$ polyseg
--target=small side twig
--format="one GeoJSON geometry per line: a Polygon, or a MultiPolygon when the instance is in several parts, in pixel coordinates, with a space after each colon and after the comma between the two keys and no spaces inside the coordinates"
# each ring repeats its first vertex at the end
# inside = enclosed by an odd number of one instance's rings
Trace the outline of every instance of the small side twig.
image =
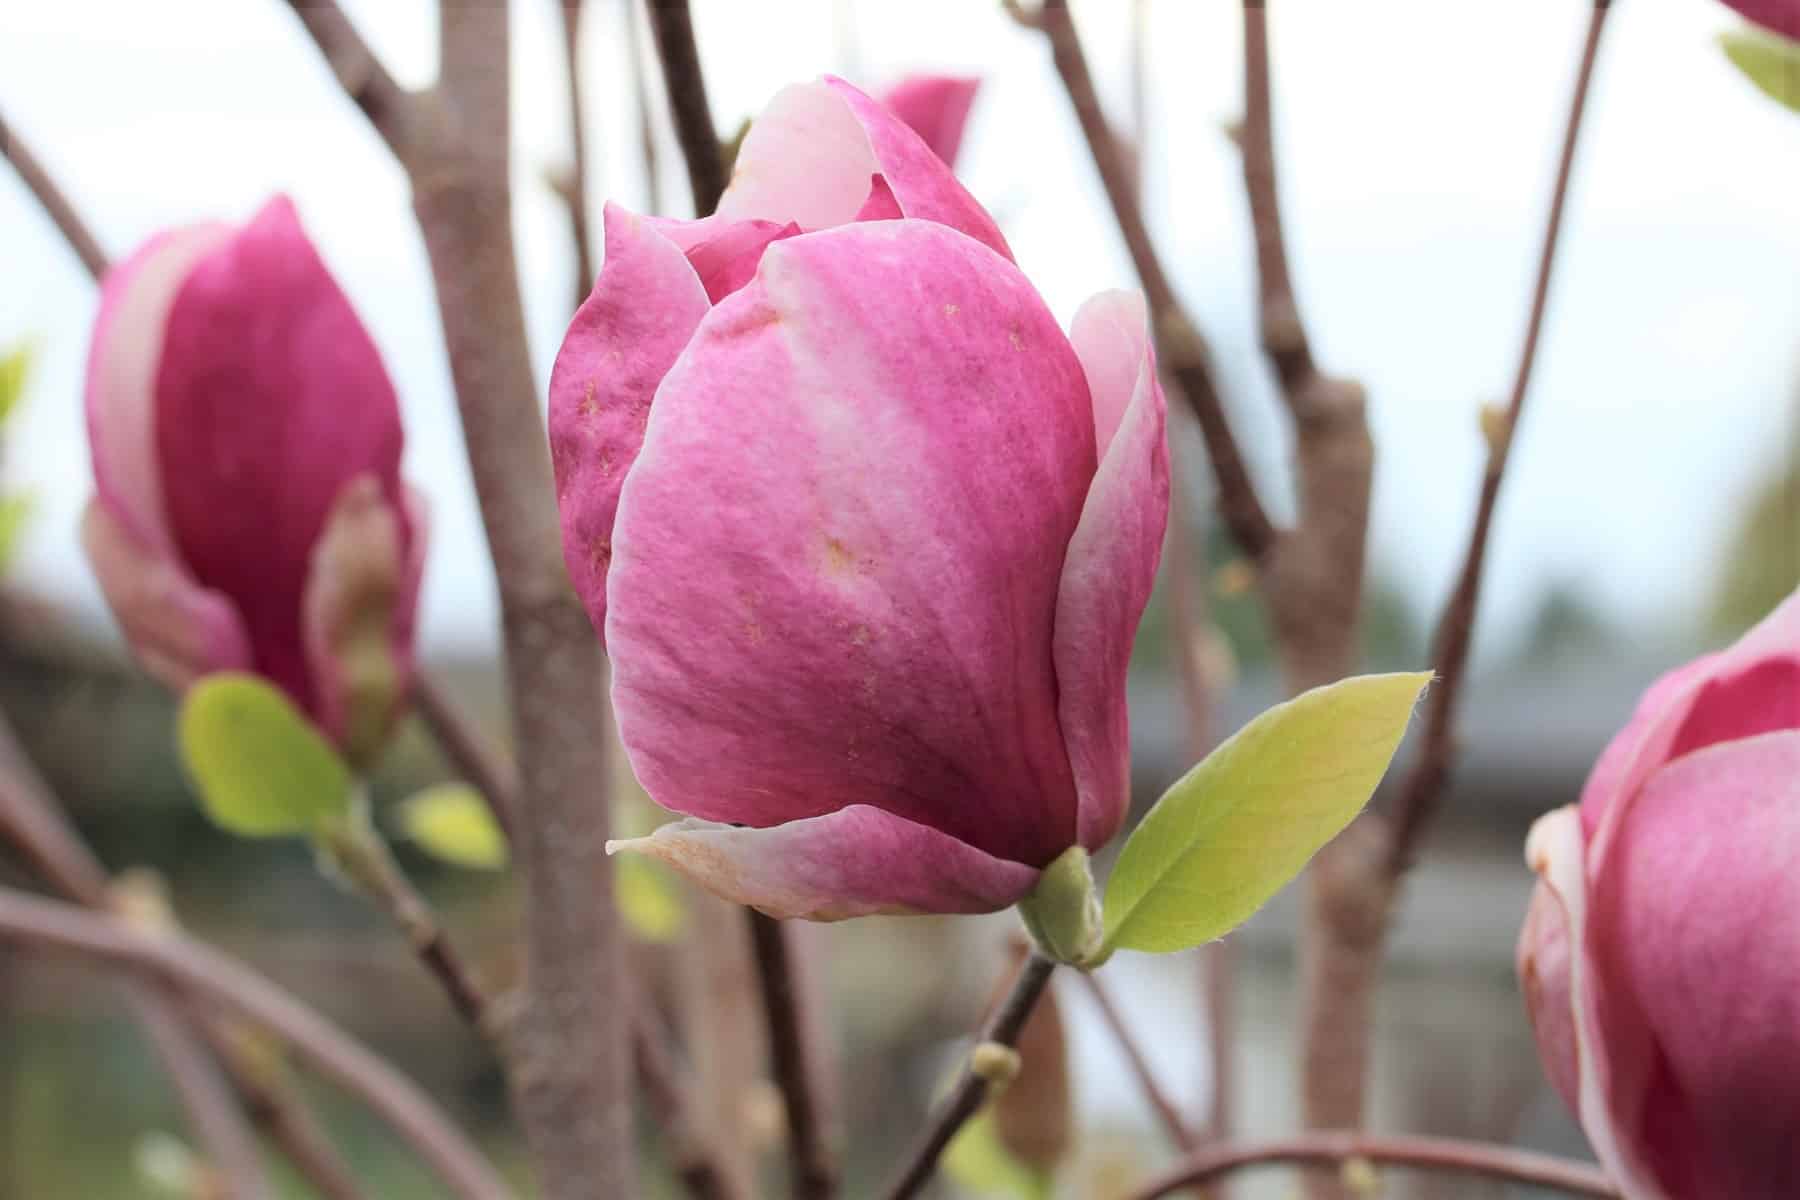
{"type": "Polygon", "coordinates": [[[787,931],[781,922],[747,909],[752,944],[767,1020],[772,1073],[784,1100],[787,1122],[789,1159],[794,1193],[798,1200],[829,1200],[836,1190],[838,1169],[823,1128],[823,1115],[816,1102],[806,1031],[796,990],[798,976],[790,957],[787,931]]]}
{"type": "Polygon", "coordinates": [[[1229,1143],[1197,1152],[1138,1191],[1132,1200],[1158,1200],[1183,1189],[1209,1183],[1247,1167],[1277,1164],[1338,1167],[1353,1161],[1435,1170],[1550,1188],[1574,1195],[1617,1200],[1619,1193],[1599,1169],[1582,1164],[1503,1146],[1433,1137],[1391,1137],[1325,1130],[1265,1141],[1229,1143]]]}
{"type": "Polygon", "coordinates": [[[687,0],[653,0],[648,5],[650,21],[661,64],[677,136],[687,168],[698,217],[714,211],[727,183],[720,146],[709,103],[687,0]]]}
{"type": "Polygon", "coordinates": [[[411,127],[430,103],[426,96],[400,87],[335,0],[291,0],[291,7],[317,46],[346,94],[366,116],[373,128],[400,158],[413,149],[414,135],[411,127]]]}
{"type": "Polygon", "coordinates": [[[1193,1151],[1200,1142],[1187,1127],[1178,1109],[1155,1078],[1154,1073],[1106,988],[1094,972],[1080,972],[1080,977],[1124,1056],[1145,1097],[1154,1110],[1171,1142],[1180,1150],[1193,1151]]]}
{"type": "Polygon", "coordinates": [[[1433,638],[1432,660],[1439,677],[1425,703],[1421,753],[1398,793],[1391,812],[1392,830],[1388,869],[1395,875],[1407,870],[1422,835],[1440,803],[1455,752],[1455,719],[1464,685],[1486,554],[1497,502],[1518,424],[1522,417],[1540,341],[1576,153],[1604,25],[1610,9],[1609,0],[1597,0],[1593,5],[1566,123],[1535,280],[1524,342],[1506,406],[1488,431],[1488,451],[1475,517],[1461,568],[1433,638]]]}
{"type": "Polygon", "coordinates": [[[108,256],[39,159],[0,114],[0,156],[8,160],[90,274],[96,277],[102,276],[108,267],[108,256]]]}
{"type": "Polygon", "coordinates": [[[569,210],[576,255],[575,305],[579,307],[593,285],[595,276],[592,230],[588,212],[588,136],[585,117],[583,74],[580,60],[579,45],[583,0],[561,0],[571,131],[571,164],[564,197],[569,210]]]}
{"type": "Polygon", "coordinates": [[[413,696],[418,711],[452,767],[482,794],[496,822],[510,842],[514,836],[516,795],[519,783],[516,765],[500,747],[484,735],[471,714],[459,704],[437,673],[422,669],[414,675],[413,696]]]}
{"type": "Polygon", "coordinates": [[[639,997],[633,1031],[633,1049],[636,1071],[650,1108],[660,1127],[672,1166],[694,1200],[744,1200],[738,1189],[719,1167],[719,1157],[690,1119],[693,1107],[679,1069],[669,1050],[670,1034],[653,1008],[639,997]]]}
{"type": "Polygon", "coordinates": [[[416,1150],[457,1200],[507,1200],[511,1193],[498,1176],[423,1092],[396,1070],[325,1019],[256,972],[213,949],[171,932],[148,936],[111,919],[91,915],[73,906],[0,888],[0,939],[32,948],[72,953],[122,967],[192,992],[235,1013],[287,1043],[326,1076],[368,1104],[416,1150]]]}
{"type": "Polygon", "coordinates": [[[646,0],[626,0],[625,6],[627,52],[637,119],[639,147],[646,178],[645,199],[648,213],[658,214],[662,211],[659,160],[641,31],[641,5],[646,0]]]}
{"type": "MultiPolygon", "coordinates": [[[[881,1195],[887,1200],[912,1200],[934,1174],[941,1155],[958,1132],[979,1109],[988,1095],[989,1083],[966,1068],[951,1094],[941,1105],[906,1160],[895,1180],[881,1195]]],[[[980,1041],[1014,1048],[1025,1023],[1051,979],[1056,963],[1035,950],[1022,965],[1012,987],[980,1034],[980,1041]]]]}

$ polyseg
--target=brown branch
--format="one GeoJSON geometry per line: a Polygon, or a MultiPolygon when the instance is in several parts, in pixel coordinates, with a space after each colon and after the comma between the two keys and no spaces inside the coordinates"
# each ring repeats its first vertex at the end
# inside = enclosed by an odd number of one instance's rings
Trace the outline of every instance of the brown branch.
{"type": "Polygon", "coordinates": [[[1457,582],[1446,605],[1433,640],[1432,661],[1439,677],[1425,704],[1421,753],[1400,791],[1391,814],[1393,827],[1389,869],[1397,875],[1409,866],[1420,839],[1441,802],[1455,750],[1455,720],[1464,685],[1485,560],[1496,506],[1515,434],[1523,412],[1540,341],[1575,158],[1599,46],[1610,4],[1600,0],[1593,5],[1567,118],[1521,353],[1507,404],[1489,438],[1488,455],[1472,529],[1457,582]]]}
{"type": "Polygon", "coordinates": [[[561,0],[570,118],[572,162],[564,196],[569,211],[576,254],[575,306],[579,306],[586,298],[595,281],[592,229],[588,211],[588,146],[579,45],[583,0],[561,0]]]}
{"type": "Polygon", "coordinates": [[[1278,533],[1265,512],[1243,461],[1212,374],[1206,342],[1179,302],[1151,238],[1141,210],[1130,161],[1101,108],[1083,48],[1065,0],[1044,0],[1040,11],[1026,19],[1049,38],[1052,55],[1144,291],[1164,366],[1200,424],[1218,489],[1220,513],[1238,546],[1253,559],[1262,559],[1274,545],[1278,533]]]}
{"type": "Polygon", "coordinates": [[[698,217],[712,213],[727,184],[720,145],[710,108],[687,0],[648,0],[649,18],[659,55],[678,141],[685,161],[698,217]]]}
{"type": "Polygon", "coordinates": [[[495,820],[510,843],[514,839],[516,794],[518,789],[518,769],[502,749],[485,736],[472,715],[459,704],[436,673],[421,669],[414,677],[413,696],[416,707],[452,767],[481,794],[495,820]]]}
{"type": "Polygon", "coordinates": [[[1178,1109],[1161,1087],[1130,1030],[1105,987],[1093,972],[1079,972],[1080,976],[1114,1038],[1141,1090],[1155,1112],[1170,1140],[1179,1150],[1192,1151],[1198,1146],[1198,1139],[1186,1126],[1178,1109]]]}
{"type": "Polygon", "coordinates": [[[785,1104],[792,1189],[798,1200],[830,1200],[837,1187],[838,1169],[823,1127],[823,1115],[816,1101],[813,1069],[797,989],[798,975],[790,959],[788,933],[782,923],[753,910],[747,910],[750,935],[767,1022],[772,1072],[785,1104]]]}
{"type": "Polygon", "coordinates": [[[689,1089],[668,1049],[669,1032],[645,997],[639,996],[633,1030],[633,1049],[637,1075],[642,1083],[648,1104],[663,1132],[666,1148],[673,1167],[694,1200],[744,1200],[740,1190],[720,1168],[718,1154],[692,1122],[689,1089]]]}
{"type": "Polygon", "coordinates": [[[413,141],[415,125],[421,120],[427,99],[398,85],[335,0],[289,0],[294,11],[319,49],[343,90],[368,119],[374,129],[400,158],[413,141]]]}
{"type": "Polygon", "coordinates": [[[413,1146],[454,1196],[462,1200],[504,1200],[510,1194],[501,1180],[417,1087],[338,1028],[251,969],[210,948],[173,933],[146,935],[111,919],[90,915],[70,905],[0,888],[0,939],[28,946],[73,953],[129,969],[192,992],[235,1013],[284,1041],[326,1076],[365,1102],[413,1146]]]}
{"type": "Polygon", "coordinates": [[[0,156],[8,160],[90,274],[96,277],[103,275],[108,265],[107,256],[94,236],[38,158],[0,114],[0,156]]]}
{"type": "MultiPolygon", "coordinates": [[[[894,1181],[882,1194],[885,1200],[911,1200],[929,1181],[945,1148],[986,1100],[990,1084],[966,1066],[956,1086],[931,1120],[894,1181]]],[[[1025,1024],[1050,979],[1056,963],[1035,950],[1022,965],[1012,987],[981,1032],[979,1042],[1014,1047],[1025,1024]]]]}
{"type": "Polygon", "coordinates": [[[646,203],[648,212],[658,214],[662,211],[658,153],[640,25],[642,0],[626,0],[625,7],[627,47],[633,94],[637,112],[639,146],[646,177],[646,203]]]}
{"type": "Polygon", "coordinates": [[[1328,1131],[1254,1142],[1229,1143],[1194,1154],[1135,1193],[1132,1200],[1159,1200],[1182,1189],[1210,1182],[1247,1167],[1281,1164],[1338,1167],[1354,1160],[1452,1173],[1555,1189],[1574,1195],[1616,1200],[1620,1194],[1601,1170],[1587,1165],[1505,1146],[1426,1136],[1385,1136],[1328,1131]]]}

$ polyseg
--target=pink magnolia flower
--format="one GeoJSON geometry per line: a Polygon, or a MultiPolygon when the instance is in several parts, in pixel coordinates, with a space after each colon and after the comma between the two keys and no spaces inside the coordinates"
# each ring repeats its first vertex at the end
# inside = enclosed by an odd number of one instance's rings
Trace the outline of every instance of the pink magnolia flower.
{"type": "Polygon", "coordinates": [[[1063,850],[1101,845],[1118,829],[1127,801],[1126,663],[1159,555],[1169,499],[1163,411],[1142,300],[1118,291],[1090,299],[1066,336],[1016,265],[992,220],[913,131],[850,84],[830,79],[785,89],[751,128],[718,215],[697,222],[649,219],[608,207],[602,275],[572,324],[551,376],[550,423],[567,564],[612,657],[614,708],[633,769],[654,800],[691,818],[636,843],[723,895],[778,915],[832,919],[879,911],[988,912],[1018,901],[1063,850]]]}
{"type": "Polygon", "coordinates": [[[1540,878],[1518,947],[1519,969],[1547,1073],[1579,1116],[1592,1144],[1627,1196],[1699,1200],[1800,1195],[1800,812],[1800,593],[1796,593],[1729,650],[1693,662],[1659,679],[1596,763],[1579,803],[1544,816],[1532,830],[1526,855],[1540,878]]]}
{"type": "Polygon", "coordinates": [[[1748,20],[1788,39],[1800,40],[1800,0],[1723,0],[1727,5],[1748,20]]]}
{"type": "Polygon", "coordinates": [[[975,77],[919,73],[905,77],[879,95],[880,102],[915,131],[946,164],[954,167],[969,114],[981,81],[975,77]]]}
{"type": "Polygon", "coordinates": [[[402,432],[396,396],[373,342],[306,236],[289,199],[276,197],[242,228],[216,223],[164,231],[107,274],[86,373],[86,409],[96,488],[83,522],[83,540],[102,588],[139,660],[174,688],[221,670],[255,671],[280,687],[341,746],[370,750],[391,721],[410,669],[413,626],[424,544],[423,511],[399,481],[402,432]]]}

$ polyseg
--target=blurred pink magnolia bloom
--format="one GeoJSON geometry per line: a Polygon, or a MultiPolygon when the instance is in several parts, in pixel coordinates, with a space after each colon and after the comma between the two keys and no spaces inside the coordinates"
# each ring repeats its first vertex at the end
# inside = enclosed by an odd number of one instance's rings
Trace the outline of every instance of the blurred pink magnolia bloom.
{"type": "Polygon", "coordinates": [[[1788,39],[1800,40],[1800,0],[1723,0],[1727,5],[1748,20],[1788,39]]]}
{"type": "Polygon", "coordinates": [[[83,521],[83,540],[99,582],[135,653],[148,669],[178,689],[211,672],[242,669],[266,676],[341,744],[375,736],[390,719],[410,670],[414,617],[425,539],[421,508],[398,477],[403,438],[396,396],[375,346],[303,230],[290,200],[277,196],[243,227],[214,223],[166,231],[106,274],[88,362],[85,408],[97,490],[83,521]]]}
{"type": "Polygon", "coordinates": [[[969,114],[981,81],[975,77],[920,73],[905,77],[879,95],[879,101],[915,131],[946,164],[954,167],[969,114]]]}
{"type": "Polygon", "coordinates": [[[1798,591],[1731,648],[1683,666],[1658,680],[1594,766],[1579,803],[1540,818],[1527,843],[1527,858],[1540,877],[1518,946],[1518,967],[1547,1073],[1581,1121],[1591,1143],[1628,1198],[1800,1197],[1800,595],[1798,591]]]}
{"type": "Polygon", "coordinates": [[[551,376],[550,426],[567,565],[613,660],[613,701],[632,768],[657,803],[693,817],[628,845],[664,859],[719,894],[776,915],[834,919],[876,912],[974,912],[1001,909],[1029,892],[1043,867],[1073,845],[1097,848],[1117,832],[1128,798],[1125,668],[1159,555],[1169,500],[1163,407],[1142,299],[1121,291],[1091,298],[1065,334],[1012,259],[996,225],[917,134],[852,85],[833,78],[784,89],[750,130],[717,215],[698,221],[658,220],[607,207],[603,272],[568,332],[551,376]]]}

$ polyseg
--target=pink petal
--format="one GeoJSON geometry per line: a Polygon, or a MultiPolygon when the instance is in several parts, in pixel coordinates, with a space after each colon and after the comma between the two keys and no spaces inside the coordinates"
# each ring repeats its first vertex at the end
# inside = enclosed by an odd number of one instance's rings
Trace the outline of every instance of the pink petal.
{"type": "Polygon", "coordinates": [[[1723,0],[1726,4],[1747,19],[1791,40],[1800,40],[1800,0],[1723,0]]]}
{"type": "Polygon", "coordinates": [[[1796,591],[1729,649],[1699,659],[1660,678],[1646,694],[1632,718],[1603,753],[1582,793],[1583,822],[1598,852],[1608,840],[1600,830],[1617,797],[1631,795],[1654,772],[1670,760],[1717,743],[1775,730],[1800,728],[1800,591],[1796,591]]]}
{"type": "Polygon", "coordinates": [[[917,133],[939,158],[952,167],[955,163],[969,113],[981,81],[976,77],[921,73],[906,77],[881,94],[880,102],[917,133]]]}
{"type": "Polygon", "coordinates": [[[1795,1081],[1800,1078],[1800,790],[1800,731],[1789,730],[1715,745],[1674,762],[1651,777],[1635,800],[1592,884],[1589,929],[1595,976],[1610,992],[1600,1015],[1648,1027],[1652,1046],[1611,1098],[1615,1118],[1643,1152],[1664,1191],[1673,1196],[1783,1196],[1800,1194],[1800,1138],[1796,1137],[1795,1081]]]}
{"type": "Polygon", "coordinates": [[[706,819],[765,827],[866,804],[942,831],[997,856],[1041,867],[1075,840],[1076,797],[1057,719],[1051,640],[1056,585],[1094,465],[1090,410],[1078,360],[1039,297],[1014,266],[968,238],[930,222],[902,220],[848,226],[771,245],[756,280],[712,311],[664,382],[619,507],[606,631],[621,733],[640,781],[663,806],[706,819]]]}
{"type": "Polygon", "coordinates": [[[1580,1112],[1579,1051],[1571,987],[1571,953],[1567,909],[1559,894],[1547,879],[1540,879],[1533,892],[1516,951],[1516,970],[1545,1072],[1573,1114],[1580,1112]]]}
{"type": "Polygon", "coordinates": [[[257,670],[288,691],[307,712],[319,715],[302,631],[302,596],[315,543],[342,485],[361,474],[374,475],[390,502],[399,503],[402,436],[397,400],[375,345],[301,227],[290,200],[277,196],[250,223],[198,259],[170,308],[156,387],[156,443],[172,535],[196,580],[232,598],[249,633],[257,670]]]}
{"type": "Polygon", "coordinates": [[[1107,292],[1092,298],[1076,315],[1070,336],[1085,372],[1101,458],[1067,556],[1059,586],[1054,641],[1060,720],[1080,798],[1078,833],[1081,844],[1095,851],[1115,834],[1129,804],[1129,727],[1126,703],[1126,676],[1136,631],[1151,592],[1163,544],[1170,499],[1164,400],[1157,376],[1144,302],[1136,292],[1107,292]]]}
{"type": "Polygon", "coordinates": [[[855,220],[859,222],[902,219],[903,215],[890,187],[881,175],[877,174],[871,177],[869,193],[855,220]]]}
{"type": "Polygon", "coordinates": [[[779,93],[752,126],[739,153],[733,178],[717,209],[726,218],[797,222],[804,230],[822,230],[856,221],[870,193],[870,175],[883,175],[902,215],[947,225],[981,241],[1009,259],[1011,253],[993,220],[916,133],[878,103],[843,80],[829,77],[822,81],[790,86],[779,93]]]}
{"type": "Polygon", "coordinates": [[[151,673],[175,690],[183,689],[201,676],[219,671],[249,669],[252,659],[248,634],[232,602],[220,593],[197,586],[175,560],[150,551],[98,496],[87,505],[81,528],[82,543],[102,590],[135,656],[151,673]]]}
{"type": "Polygon", "coordinates": [[[562,528],[564,556],[571,578],[597,629],[604,629],[615,517],[624,480],[638,454],[656,390],[710,306],[706,290],[686,256],[651,221],[610,203],[604,213],[605,256],[597,285],[575,315],[555,362],[549,388],[549,433],[562,528]]]}
{"type": "Polygon", "coordinates": [[[171,231],[156,236],[105,275],[87,366],[85,407],[96,484],[101,500],[145,551],[172,556],[174,544],[168,528],[160,469],[156,458],[154,386],[162,356],[164,333],[170,307],[195,263],[230,236],[229,226],[213,223],[171,231]]]}
{"type": "Polygon", "coordinates": [[[986,913],[1009,907],[1033,888],[1039,872],[1019,863],[995,858],[946,834],[869,806],[855,805],[824,815],[765,828],[736,828],[691,819],[664,826],[649,837],[608,843],[608,852],[631,850],[658,858],[715,895],[777,917],[831,921],[873,914],[986,913]]]}
{"type": "Polygon", "coordinates": [[[750,280],[754,275],[764,249],[773,242],[801,233],[799,226],[791,222],[784,225],[761,220],[731,220],[715,214],[700,220],[649,217],[645,219],[654,229],[680,248],[704,286],[709,300],[715,304],[750,280]]]}

